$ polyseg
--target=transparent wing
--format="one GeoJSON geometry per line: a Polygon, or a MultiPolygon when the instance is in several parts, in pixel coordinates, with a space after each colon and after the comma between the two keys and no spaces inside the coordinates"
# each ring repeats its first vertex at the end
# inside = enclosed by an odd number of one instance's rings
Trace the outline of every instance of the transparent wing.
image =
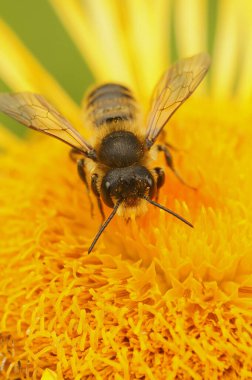
{"type": "Polygon", "coordinates": [[[201,53],[179,61],[170,67],[165,73],[158,84],[153,96],[153,99],[147,123],[146,140],[147,147],[151,147],[166,124],[173,114],[180,106],[195,90],[206,74],[210,65],[210,58],[208,54],[204,53],[201,53]]]}
{"type": "Polygon", "coordinates": [[[49,135],[54,137],[77,149],[87,155],[94,152],[94,150],[71,125],[54,107],[47,102],[43,96],[31,93],[27,93],[16,93],[12,94],[4,93],[0,93],[0,111],[1,111],[24,125],[28,127],[49,135]]]}

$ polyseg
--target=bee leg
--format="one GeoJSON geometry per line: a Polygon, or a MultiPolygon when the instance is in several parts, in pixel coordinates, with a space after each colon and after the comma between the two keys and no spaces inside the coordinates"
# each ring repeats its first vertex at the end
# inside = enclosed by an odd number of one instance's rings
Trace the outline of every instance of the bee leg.
{"type": "MultiPolygon", "coordinates": [[[[90,191],[89,186],[86,175],[85,168],[85,160],[82,158],[77,160],[77,167],[78,173],[82,181],[84,182],[86,189],[90,204],[90,209],[91,215],[93,218],[93,204],[92,200],[90,196],[90,191]]],[[[70,154],[71,156],[71,152],[72,152],[71,150],[70,154]]],[[[75,153],[76,152],[72,153],[75,154],[75,153]]]]}
{"type": "Polygon", "coordinates": [[[98,173],[97,175],[96,173],[92,175],[91,180],[91,187],[93,192],[96,197],[99,210],[102,218],[102,222],[106,221],[105,220],[105,216],[102,203],[100,198],[100,194],[97,183],[98,179],[98,173]]]}
{"type": "Polygon", "coordinates": [[[77,162],[80,157],[83,156],[80,152],[80,151],[75,148],[72,148],[69,153],[70,159],[75,162],[77,162]]]}
{"type": "Polygon", "coordinates": [[[168,166],[172,171],[181,183],[190,188],[194,190],[196,190],[196,188],[186,183],[177,170],[175,169],[172,156],[167,146],[161,145],[157,145],[158,152],[159,151],[160,151],[164,153],[165,159],[168,166]]]}
{"type": "Polygon", "coordinates": [[[157,191],[155,196],[155,200],[158,201],[160,187],[161,188],[165,182],[165,173],[163,169],[159,167],[155,167],[154,170],[156,174],[156,181],[157,191]]]}

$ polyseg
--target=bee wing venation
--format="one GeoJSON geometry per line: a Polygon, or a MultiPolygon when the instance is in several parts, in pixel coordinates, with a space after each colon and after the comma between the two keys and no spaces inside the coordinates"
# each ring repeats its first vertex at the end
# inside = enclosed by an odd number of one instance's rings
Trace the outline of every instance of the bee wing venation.
{"type": "Polygon", "coordinates": [[[179,61],[170,67],[160,80],[153,95],[153,99],[147,123],[146,140],[149,147],[153,144],[164,127],[173,114],[188,97],[192,94],[203,79],[207,72],[210,65],[210,56],[206,53],[201,53],[179,61]]]}
{"type": "Polygon", "coordinates": [[[43,96],[36,94],[23,92],[25,93],[13,93],[15,94],[4,93],[0,94],[0,111],[6,114],[22,124],[28,127],[49,135],[61,140],[71,146],[86,154],[94,150],[71,125],[51,104],[47,102],[43,96]]]}

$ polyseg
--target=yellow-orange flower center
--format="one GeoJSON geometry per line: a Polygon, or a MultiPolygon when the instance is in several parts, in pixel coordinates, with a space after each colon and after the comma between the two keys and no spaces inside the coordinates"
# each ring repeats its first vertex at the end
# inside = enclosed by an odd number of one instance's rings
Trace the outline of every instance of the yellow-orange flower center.
{"type": "MultiPolygon", "coordinates": [[[[120,217],[116,217],[101,239],[94,252],[88,256],[87,250],[100,222],[98,210],[92,220],[84,185],[78,178],[75,166],[68,158],[68,149],[58,142],[46,138],[20,142],[1,130],[1,164],[0,211],[1,215],[0,294],[0,365],[4,377],[14,378],[21,374],[40,378],[44,369],[49,368],[65,379],[82,379],[89,376],[100,379],[116,376],[120,379],[138,378],[165,379],[169,370],[171,378],[187,376],[194,379],[222,377],[252,377],[251,327],[252,323],[251,301],[252,293],[251,219],[252,215],[251,198],[251,115],[234,104],[215,105],[208,100],[192,100],[186,105],[167,128],[167,140],[182,150],[174,154],[177,166],[187,181],[199,188],[196,192],[186,188],[167,170],[167,182],[160,195],[160,202],[193,221],[194,231],[161,211],[150,206],[147,213],[140,218],[127,223],[120,217]]],[[[165,165],[161,157],[158,165],[165,165]]]]}

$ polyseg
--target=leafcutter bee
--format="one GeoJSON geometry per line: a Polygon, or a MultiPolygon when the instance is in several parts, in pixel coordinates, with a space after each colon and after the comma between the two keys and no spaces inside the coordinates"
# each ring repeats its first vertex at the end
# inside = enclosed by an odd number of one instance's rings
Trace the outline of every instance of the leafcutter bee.
{"type": "Polygon", "coordinates": [[[192,224],[176,213],[157,203],[157,197],[159,190],[165,182],[165,174],[162,168],[154,166],[151,152],[156,150],[164,154],[168,167],[183,181],[175,169],[168,145],[154,144],[163,129],[173,114],[180,106],[195,90],[206,74],[210,65],[210,59],[207,54],[202,53],[177,62],[165,72],[156,88],[144,132],[139,117],[138,105],[131,92],[127,87],[114,83],[110,83],[97,87],[87,95],[84,108],[87,128],[92,128],[96,138],[93,146],[85,140],[59,112],[40,95],[30,93],[0,94],[0,110],[26,126],[61,140],[72,147],[70,155],[77,163],[78,172],[86,187],[90,198],[90,188],[96,198],[103,222],[88,251],[90,253],[104,230],[108,225],[116,213],[128,217],[133,210],[138,214],[144,211],[147,202],[171,214],[193,228],[192,224]],[[106,221],[103,209],[103,203],[113,209],[106,221]]]}

